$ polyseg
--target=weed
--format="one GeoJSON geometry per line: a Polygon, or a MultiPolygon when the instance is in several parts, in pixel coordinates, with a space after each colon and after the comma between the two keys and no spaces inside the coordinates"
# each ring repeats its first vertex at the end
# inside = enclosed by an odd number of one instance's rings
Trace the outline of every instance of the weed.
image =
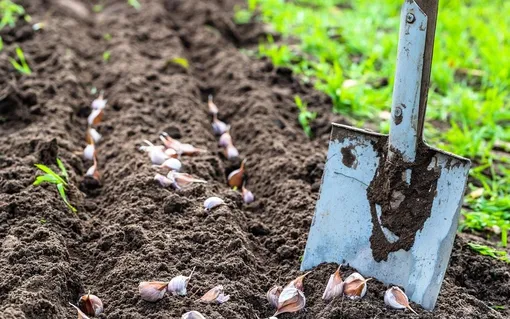
{"type": "Polygon", "coordinates": [[[33,184],[35,186],[37,186],[44,182],[49,183],[56,185],[58,191],[62,199],[71,211],[76,212],[76,208],[70,204],[66,195],[65,189],[68,184],[68,174],[66,169],[61,160],[57,158],[57,164],[61,172],[60,175],[54,172],[52,169],[45,165],[41,164],[35,164],[36,167],[45,173],[44,175],[37,176],[33,184]]]}
{"type": "Polygon", "coordinates": [[[16,48],[16,54],[18,58],[19,62],[17,61],[13,58],[9,57],[9,61],[18,72],[22,74],[30,75],[32,72],[26,61],[23,50],[18,46],[16,48]]]}
{"type": "Polygon", "coordinates": [[[28,21],[30,16],[26,16],[24,8],[20,5],[16,4],[10,0],[0,0],[0,30],[4,28],[5,26],[14,27],[16,23],[20,17],[25,16],[28,21]]]}
{"type": "Polygon", "coordinates": [[[110,60],[111,56],[111,52],[108,50],[104,52],[102,56],[104,62],[106,63],[110,60]]]}
{"type": "Polygon", "coordinates": [[[488,246],[474,243],[468,243],[468,246],[473,250],[483,255],[489,256],[496,259],[503,261],[507,263],[510,263],[510,258],[507,253],[506,251],[500,251],[488,246]]]}
{"type": "Polygon", "coordinates": [[[184,69],[188,69],[189,67],[189,61],[185,58],[179,57],[175,57],[171,59],[166,62],[170,64],[175,64],[180,66],[184,68],[184,69]]]}
{"type": "Polygon", "coordinates": [[[128,0],[128,4],[137,10],[140,10],[141,6],[140,2],[137,0],[128,0]]]}
{"type": "Polygon", "coordinates": [[[103,39],[107,41],[110,41],[112,39],[112,35],[110,33],[106,33],[103,35],[103,39]]]}
{"type": "Polygon", "coordinates": [[[317,113],[308,111],[306,102],[305,104],[300,97],[296,95],[294,98],[295,99],[295,103],[298,108],[300,112],[298,116],[298,120],[302,127],[304,132],[309,138],[312,137],[312,133],[309,122],[315,119],[317,115],[317,113]]]}
{"type": "Polygon", "coordinates": [[[0,51],[4,50],[3,49],[3,40],[1,36],[0,38],[0,51]]]}
{"type": "Polygon", "coordinates": [[[95,4],[92,8],[93,12],[97,13],[101,13],[99,12],[103,11],[104,7],[104,5],[100,4],[95,4]]]}

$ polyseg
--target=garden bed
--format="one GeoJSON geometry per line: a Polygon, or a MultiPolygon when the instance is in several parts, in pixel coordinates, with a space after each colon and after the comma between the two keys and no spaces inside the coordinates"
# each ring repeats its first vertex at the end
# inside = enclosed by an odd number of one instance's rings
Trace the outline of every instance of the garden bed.
{"type": "MultiPolygon", "coordinates": [[[[94,14],[85,0],[21,1],[34,22],[45,22],[45,28],[36,32],[26,23],[1,33],[6,45],[0,55],[0,106],[2,134],[0,145],[0,311],[2,318],[76,318],[75,310],[69,305],[89,290],[103,300],[106,309],[102,318],[179,318],[185,311],[198,310],[208,318],[267,318],[274,313],[264,295],[273,284],[282,284],[300,275],[299,267],[313,213],[323,170],[331,121],[346,122],[331,112],[331,100],[296,80],[287,68],[274,68],[270,62],[248,58],[238,49],[256,43],[264,28],[256,24],[237,26],[232,23],[234,1],[149,1],[138,12],[123,0],[108,1],[102,10],[94,14]],[[210,151],[205,154],[183,158],[184,170],[209,182],[177,191],[162,188],[152,180],[156,171],[138,147],[145,138],[155,143],[160,131],[210,151]],[[248,187],[254,192],[257,201],[246,206],[239,194],[226,186],[226,175],[239,166],[239,161],[226,161],[211,128],[206,96],[213,93],[222,120],[231,124],[233,140],[247,163],[248,187]],[[92,188],[81,182],[89,164],[75,153],[85,146],[84,135],[91,101],[95,98],[90,92],[93,86],[104,91],[108,104],[103,122],[97,127],[104,139],[97,145],[102,187],[92,188]],[[69,211],[53,187],[32,187],[36,174],[35,163],[54,164],[57,157],[61,158],[70,173],[69,200],[79,209],[76,215],[69,211]],[[188,286],[188,297],[166,297],[154,304],[140,300],[137,283],[146,280],[167,280],[179,274],[188,274],[196,266],[196,272],[188,286]],[[316,138],[309,140],[298,124],[294,96],[299,94],[320,117],[311,125],[316,138]],[[15,44],[21,45],[34,74],[25,77],[14,72],[6,57],[14,52],[15,44]],[[232,299],[223,305],[208,305],[194,302],[216,284],[222,284],[232,299]],[[225,199],[226,205],[205,214],[202,202],[212,195],[225,199]],[[189,67],[182,66],[175,58],[189,60],[189,67]]],[[[466,235],[459,234],[434,314],[412,306],[424,318],[505,318],[510,316],[510,265],[472,252],[467,246],[466,235]]],[[[337,300],[327,305],[320,299],[327,280],[337,265],[320,265],[305,280],[306,309],[298,314],[282,314],[279,318],[376,318],[417,317],[411,313],[385,309],[382,283],[369,282],[367,296],[360,301],[337,300]]]]}

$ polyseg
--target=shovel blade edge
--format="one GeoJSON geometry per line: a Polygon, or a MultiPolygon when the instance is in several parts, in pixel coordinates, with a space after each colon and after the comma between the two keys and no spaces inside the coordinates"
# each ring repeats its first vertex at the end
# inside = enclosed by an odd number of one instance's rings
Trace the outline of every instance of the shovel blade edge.
{"type": "MultiPolygon", "coordinates": [[[[300,270],[307,270],[325,262],[345,263],[355,268],[366,277],[374,277],[386,284],[402,286],[411,300],[430,311],[434,308],[448,263],[453,245],[470,164],[469,160],[438,150],[433,149],[435,159],[430,163],[441,170],[439,177],[430,215],[421,229],[417,232],[413,246],[408,251],[400,250],[389,254],[387,260],[378,262],[373,257],[370,240],[373,229],[372,217],[367,193],[367,189],[375,176],[382,156],[379,145],[386,142],[388,136],[333,123],[330,142],[320,191],[300,270]]],[[[393,235],[389,230],[383,229],[389,240],[393,235]]]]}

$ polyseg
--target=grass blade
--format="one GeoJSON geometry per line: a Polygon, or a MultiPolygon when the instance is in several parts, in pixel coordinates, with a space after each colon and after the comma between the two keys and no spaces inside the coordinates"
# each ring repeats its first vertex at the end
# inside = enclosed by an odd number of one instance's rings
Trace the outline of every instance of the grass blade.
{"type": "Polygon", "coordinates": [[[61,175],[64,176],[64,177],[67,182],[69,181],[69,177],[66,169],[62,161],[58,158],[56,159],[58,167],[61,171],[61,175]]]}
{"type": "Polygon", "coordinates": [[[75,213],[76,213],[77,209],[71,205],[68,201],[67,197],[65,193],[65,188],[63,184],[59,183],[58,185],[57,183],[57,188],[63,200],[69,208],[70,209],[75,213]]]}
{"type": "Polygon", "coordinates": [[[35,166],[44,172],[55,177],[59,182],[65,185],[67,185],[67,182],[62,179],[61,177],[48,167],[46,165],[42,164],[35,164],[35,166]]]}

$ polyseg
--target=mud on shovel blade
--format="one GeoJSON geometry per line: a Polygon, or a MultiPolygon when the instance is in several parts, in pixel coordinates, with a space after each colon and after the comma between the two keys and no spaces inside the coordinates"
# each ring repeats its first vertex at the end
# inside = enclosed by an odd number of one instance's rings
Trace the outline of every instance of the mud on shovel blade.
{"type": "MultiPolygon", "coordinates": [[[[431,59],[433,41],[428,41],[425,34],[434,35],[434,30],[427,29],[427,16],[416,2],[407,0],[402,9],[396,75],[393,94],[392,113],[389,136],[333,123],[328,153],[320,192],[301,267],[304,271],[325,262],[348,263],[366,276],[374,277],[385,283],[404,287],[411,300],[430,310],[434,308],[451,253],[470,164],[468,160],[428,146],[421,140],[431,59]]],[[[437,0],[431,1],[421,0],[422,7],[434,2],[437,10],[437,0]]],[[[433,8],[432,24],[435,28],[435,12],[433,8]]]]}

